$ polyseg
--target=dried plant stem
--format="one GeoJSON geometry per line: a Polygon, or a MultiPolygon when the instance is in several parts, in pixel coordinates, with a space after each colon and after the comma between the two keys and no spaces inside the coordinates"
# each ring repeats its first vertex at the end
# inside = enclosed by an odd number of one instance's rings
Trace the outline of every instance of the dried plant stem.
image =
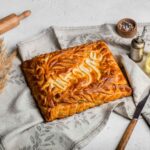
{"type": "Polygon", "coordinates": [[[16,51],[12,52],[9,56],[7,52],[6,46],[3,39],[0,39],[0,92],[3,90],[6,84],[8,78],[8,74],[12,66],[13,59],[16,57],[16,51]]]}

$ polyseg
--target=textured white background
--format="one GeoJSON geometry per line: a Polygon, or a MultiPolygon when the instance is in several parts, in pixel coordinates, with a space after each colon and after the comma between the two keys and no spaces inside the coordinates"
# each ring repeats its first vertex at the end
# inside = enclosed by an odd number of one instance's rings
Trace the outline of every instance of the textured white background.
{"type": "MultiPolygon", "coordinates": [[[[9,14],[14,12],[19,13],[27,9],[31,9],[32,13],[31,17],[23,21],[20,26],[9,32],[3,35],[6,40],[8,44],[8,47],[11,52],[15,47],[16,43],[36,34],[42,30],[52,25],[63,26],[73,26],[92,25],[96,25],[106,23],[116,23],[120,19],[126,17],[130,17],[134,19],[138,22],[150,22],[150,0],[24,0],[26,1],[20,0],[0,0],[0,18],[1,18],[9,14]]],[[[83,150],[113,150],[116,146],[123,133],[129,122],[129,120],[123,118],[115,114],[112,114],[108,123],[102,132],[90,143],[83,150]]],[[[150,130],[146,124],[143,120],[139,120],[139,121],[129,142],[127,146],[127,150],[150,150],[150,130]]]]}

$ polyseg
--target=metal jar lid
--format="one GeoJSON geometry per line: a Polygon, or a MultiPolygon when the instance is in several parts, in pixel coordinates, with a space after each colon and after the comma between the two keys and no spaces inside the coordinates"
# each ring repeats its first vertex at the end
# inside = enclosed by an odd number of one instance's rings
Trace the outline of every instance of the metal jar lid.
{"type": "Polygon", "coordinates": [[[140,37],[142,36],[138,36],[137,38],[133,39],[131,43],[132,47],[137,48],[135,49],[139,49],[144,48],[145,44],[144,40],[140,37]]]}

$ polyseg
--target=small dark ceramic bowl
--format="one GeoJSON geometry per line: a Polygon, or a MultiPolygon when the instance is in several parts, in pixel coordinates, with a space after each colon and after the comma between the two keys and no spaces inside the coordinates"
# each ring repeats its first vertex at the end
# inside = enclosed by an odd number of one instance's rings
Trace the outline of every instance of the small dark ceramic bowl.
{"type": "Polygon", "coordinates": [[[125,18],[121,20],[117,23],[116,28],[117,33],[121,36],[125,38],[131,38],[135,36],[137,32],[137,26],[136,22],[132,19],[128,18],[125,18]]]}

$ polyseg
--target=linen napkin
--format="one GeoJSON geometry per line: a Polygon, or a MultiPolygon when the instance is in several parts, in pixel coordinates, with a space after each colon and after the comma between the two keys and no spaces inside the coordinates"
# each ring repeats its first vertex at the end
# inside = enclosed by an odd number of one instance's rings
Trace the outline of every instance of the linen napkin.
{"type": "MultiPolygon", "coordinates": [[[[150,86],[150,80],[145,74],[139,67],[138,65],[131,60],[129,58],[126,54],[128,53],[130,40],[128,40],[121,38],[115,33],[114,25],[106,24],[100,26],[69,28],[55,27],[51,27],[43,32],[38,36],[32,38],[18,44],[19,50],[22,60],[29,59],[38,54],[49,52],[56,50],[60,48],[64,48],[84,43],[101,39],[105,40],[109,45],[113,53],[116,57],[119,64],[123,66],[127,75],[134,92],[132,97],[123,98],[119,100],[93,108],[83,112],[64,119],[58,120],[51,122],[47,123],[43,123],[43,120],[40,114],[30,93],[30,91],[25,82],[21,71],[19,65],[22,62],[18,59],[15,61],[14,68],[10,74],[11,77],[9,82],[4,93],[0,97],[0,107],[1,105],[0,114],[0,138],[1,140],[0,149],[13,150],[36,149],[43,150],[50,149],[55,150],[79,149],[83,147],[89,143],[103,128],[107,122],[109,118],[112,111],[114,110],[118,113],[128,118],[131,118],[135,109],[135,105],[140,101],[143,95],[143,91],[150,86]],[[11,89],[15,89],[13,93],[11,89]]],[[[150,125],[150,96],[148,102],[142,114],[150,125]]],[[[139,25],[139,32],[142,32],[143,25],[139,25]]]]}

